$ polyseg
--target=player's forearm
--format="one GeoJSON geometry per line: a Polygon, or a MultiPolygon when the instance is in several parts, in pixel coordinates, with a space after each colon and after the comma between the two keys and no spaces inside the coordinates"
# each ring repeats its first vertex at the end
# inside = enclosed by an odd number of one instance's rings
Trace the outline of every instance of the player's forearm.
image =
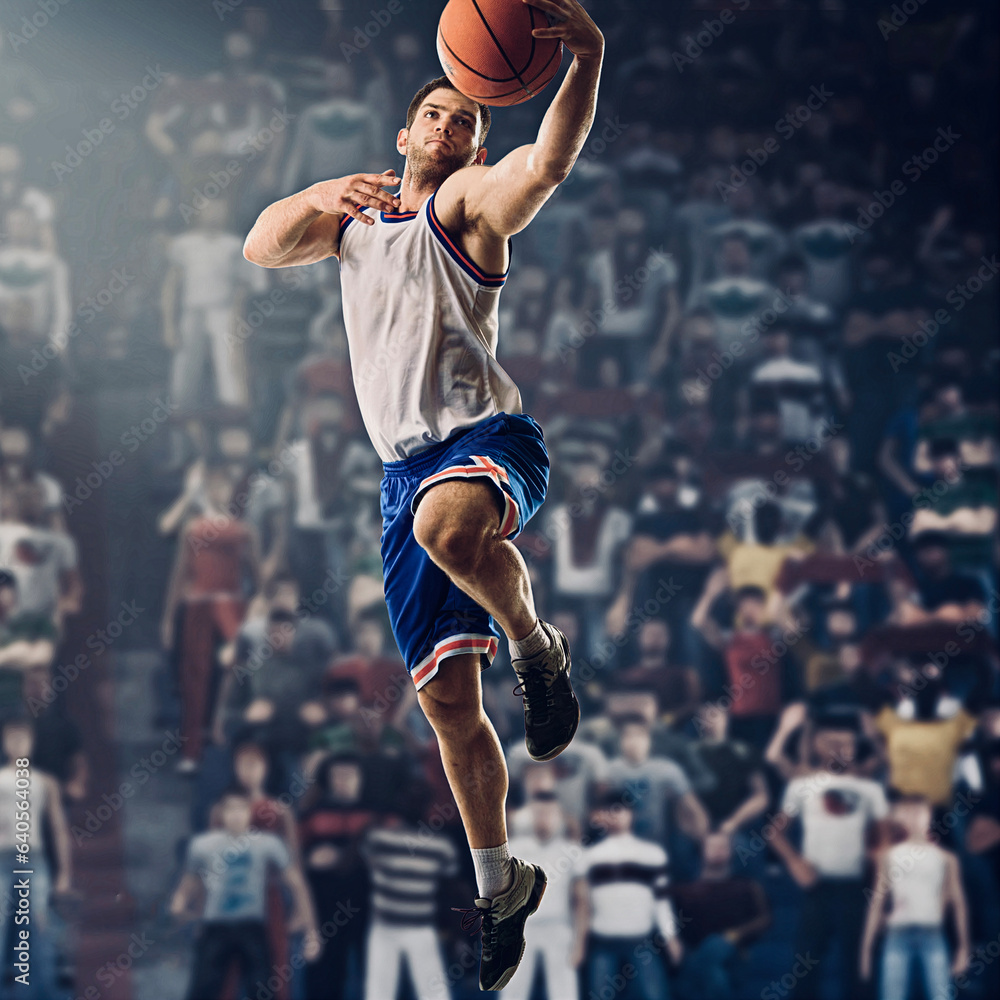
{"type": "Polygon", "coordinates": [[[313,204],[311,189],[306,189],[271,205],[262,212],[247,237],[244,246],[244,256],[250,261],[264,267],[274,267],[282,265],[296,248],[311,225],[325,213],[313,204]]]}
{"type": "Polygon", "coordinates": [[[539,170],[557,182],[561,182],[568,175],[581,151],[592,126],[596,111],[597,95],[603,55],[575,56],[557,94],[545,114],[533,147],[533,157],[539,170]]]}

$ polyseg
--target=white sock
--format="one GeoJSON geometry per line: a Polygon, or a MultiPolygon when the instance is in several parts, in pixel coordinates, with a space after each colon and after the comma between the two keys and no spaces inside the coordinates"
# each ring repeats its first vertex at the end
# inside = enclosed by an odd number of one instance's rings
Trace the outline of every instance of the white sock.
{"type": "Polygon", "coordinates": [[[508,842],[499,846],[483,849],[471,849],[478,889],[481,898],[492,899],[504,893],[510,886],[513,880],[508,842]]]}
{"type": "Polygon", "coordinates": [[[539,619],[530,633],[520,640],[509,640],[509,646],[511,659],[524,659],[532,657],[550,647],[551,641],[539,619]]]}

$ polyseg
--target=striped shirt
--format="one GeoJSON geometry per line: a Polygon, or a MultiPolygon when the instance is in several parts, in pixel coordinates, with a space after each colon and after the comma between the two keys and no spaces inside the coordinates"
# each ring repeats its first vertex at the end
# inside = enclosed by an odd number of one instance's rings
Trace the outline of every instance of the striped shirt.
{"type": "Polygon", "coordinates": [[[668,938],[676,933],[673,910],[667,898],[668,876],[666,851],[656,843],[627,834],[612,834],[584,851],[575,870],[576,877],[586,880],[589,886],[591,907],[591,932],[602,936],[635,938],[650,935],[656,927],[668,938]]]}
{"type": "Polygon", "coordinates": [[[417,831],[413,828],[373,828],[366,836],[362,850],[370,869],[372,885],[372,912],[376,919],[394,924],[415,925],[433,924],[436,916],[437,892],[442,879],[453,877],[458,874],[458,856],[453,844],[444,836],[417,831]]]}

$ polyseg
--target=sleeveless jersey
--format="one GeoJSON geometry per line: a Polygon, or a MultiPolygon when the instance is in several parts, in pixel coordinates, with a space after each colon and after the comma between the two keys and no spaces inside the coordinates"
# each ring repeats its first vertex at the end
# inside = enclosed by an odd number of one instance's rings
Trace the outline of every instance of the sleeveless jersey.
{"type": "Polygon", "coordinates": [[[516,385],[496,360],[498,299],[507,275],[486,274],[464,254],[436,217],[433,194],[418,211],[393,215],[365,210],[376,219],[371,227],[346,216],[340,227],[340,262],[343,310],[357,399],[368,434],[383,463],[399,461],[499,413],[521,413],[521,399],[516,385]]]}

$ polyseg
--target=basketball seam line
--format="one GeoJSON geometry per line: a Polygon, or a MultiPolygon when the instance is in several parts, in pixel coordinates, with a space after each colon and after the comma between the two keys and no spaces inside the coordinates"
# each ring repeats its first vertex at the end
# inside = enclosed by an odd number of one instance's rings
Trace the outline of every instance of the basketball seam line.
{"type": "MultiPolygon", "coordinates": [[[[500,43],[488,21],[485,17],[480,8],[477,0],[472,0],[472,3],[484,26],[489,34],[501,56],[517,79],[524,91],[533,96],[531,91],[525,83],[521,75],[516,69],[500,43]]],[[[532,49],[534,46],[534,37],[532,34],[532,49]]],[[[533,24],[533,14],[532,16],[532,26],[533,24]]]]}
{"type": "MultiPolygon", "coordinates": [[[[512,90],[499,94],[490,94],[478,96],[474,94],[466,94],[470,99],[487,101],[507,97],[525,90],[530,96],[534,96],[533,92],[524,87],[518,87],[512,90]]],[[[556,49],[545,63],[527,84],[534,84],[543,75],[555,57],[562,54],[560,49],[556,49]]],[[[490,82],[512,82],[514,78],[498,79],[485,77],[473,68],[465,66],[480,77],[490,82]]],[[[442,35],[441,39],[450,53],[454,54],[442,35]]],[[[455,55],[456,60],[462,62],[459,57],[455,55]]],[[[467,65],[463,61],[462,66],[467,65]]]]}
{"type": "MultiPolygon", "coordinates": [[[[462,66],[479,78],[486,81],[491,82],[505,83],[517,81],[521,84],[516,90],[508,93],[513,93],[517,90],[522,90],[526,89],[520,76],[517,75],[505,78],[496,78],[488,76],[484,74],[473,66],[465,62],[455,51],[447,41],[442,32],[439,32],[440,39],[450,55],[462,66]]],[[[537,75],[530,82],[537,79],[537,75]]]]}

